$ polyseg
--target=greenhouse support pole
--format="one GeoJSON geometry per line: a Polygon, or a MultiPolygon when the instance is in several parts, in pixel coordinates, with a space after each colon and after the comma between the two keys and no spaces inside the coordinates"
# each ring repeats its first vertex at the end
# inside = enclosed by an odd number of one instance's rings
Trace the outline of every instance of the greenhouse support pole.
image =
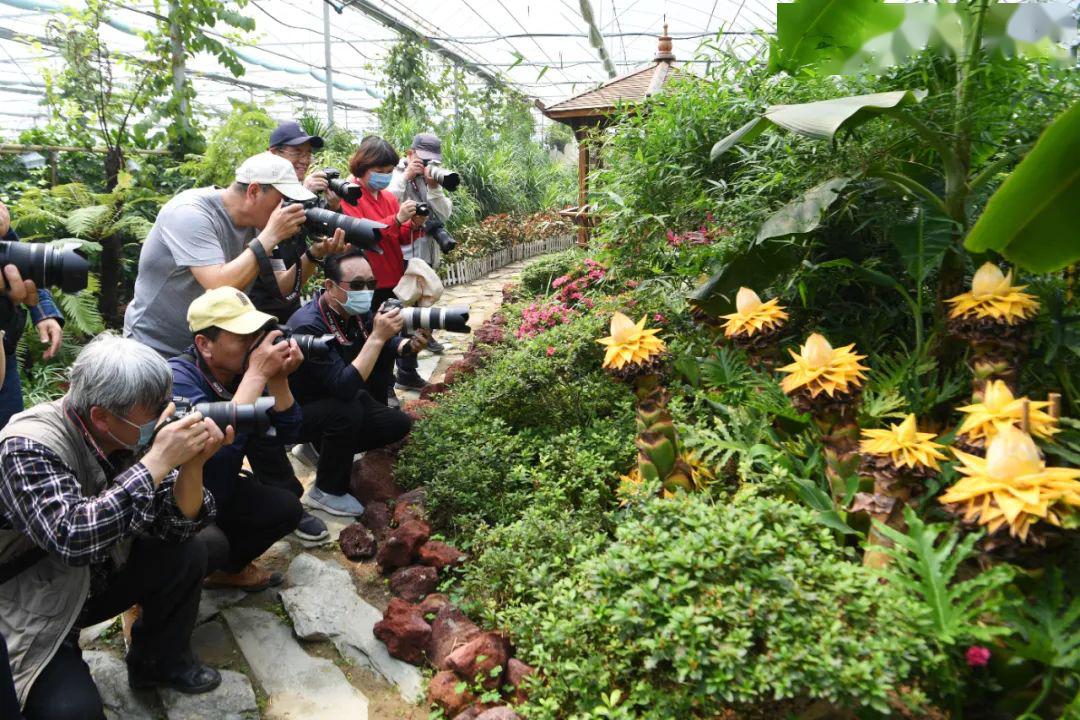
{"type": "Polygon", "coordinates": [[[324,0],[323,7],[324,44],[325,64],[326,99],[327,107],[327,119],[330,126],[334,126],[334,113],[333,88],[331,58],[330,25],[330,4],[324,0]]]}
{"type": "Polygon", "coordinates": [[[187,133],[188,103],[184,91],[186,80],[186,67],[185,54],[180,41],[180,32],[175,17],[177,10],[175,3],[169,3],[169,30],[171,50],[171,62],[173,78],[173,88],[174,98],[179,100],[179,120],[183,132],[187,133]]]}

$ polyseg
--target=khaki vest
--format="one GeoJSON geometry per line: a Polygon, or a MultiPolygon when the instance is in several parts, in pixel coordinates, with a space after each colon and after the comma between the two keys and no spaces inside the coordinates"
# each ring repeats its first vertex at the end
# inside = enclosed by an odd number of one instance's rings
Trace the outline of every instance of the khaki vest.
{"type": "MultiPolygon", "coordinates": [[[[86,599],[90,583],[90,566],[68,566],[51,553],[4,584],[0,584],[0,632],[7,642],[12,671],[20,704],[25,704],[29,690],[74,625],[86,599]]],[[[77,428],[70,422],[59,400],[38,405],[15,416],[0,433],[0,441],[13,437],[24,437],[48,447],[56,453],[78,478],[85,497],[95,496],[106,488],[108,480],[95,455],[77,428]]],[[[0,529],[0,563],[10,561],[35,546],[27,536],[15,530],[0,529]]]]}

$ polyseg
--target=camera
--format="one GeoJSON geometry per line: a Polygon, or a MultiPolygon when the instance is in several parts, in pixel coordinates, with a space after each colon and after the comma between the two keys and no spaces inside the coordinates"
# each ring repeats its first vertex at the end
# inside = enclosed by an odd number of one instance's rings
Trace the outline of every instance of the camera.
{"type": "Polygon", "coordinates": [[[443,253],[448,253],[456,247],[457,242],[449,233],[446,229],[442,221],[436,218],[431,218],[425,222],[424,229],[426,234],[434,239],[443,253]]]}
{"type": "Polygon", "coordinates": [[[323,171],[328,182],[329,189],[345,201],[351,204],[356,204],[361,197],[362,193],[362,187],[358,184],[353,183],[340,179],[340,172],[332,168],[325,168],[323,171]]]}
{"type": "Polygon", "coordinates": [[[357,218],[327,209],[320,202],[320,198],[314,200],[302,201],[287,200],[284,205],[299,204],[305,208],[305,221],[302,228],[309,234],[315,236],[331,236],[338,227],[345,231],[345,240],[359,249],[381,252],[378,247],[381,238],[380,231],[388,226],[384,224],[361,218],[357,218]]]}
{"type": "Polygon", "coordinates": [[[11,264],[16,266],[24,280],[32,280],[38,288],[58,287],[65,292],[77,292],[87,287],[89,267],[89,263],[83,254],[71,245],[58,248],[39,243],[28,243],[13,241],[0,241],[0,267],[11,264]]]}
{"type": "Polygon", "coordinates": [[[292,339],[296,342],[305,359],[325,359],[330,356],[332,343],[336,342],[333,334],[316,335],[296,333],[289,326],[280,324],[272,324],[268,326],[268,330],[279,330],[283,334],[274,340],[274,344],[292,339]]]}
{"type": "Polygon", "coordinates": [[[384,312],[395,308],[399,308],[404,319],[404,332],[411,333],[418,329],[435,330],[445,330],[457,333],[471,333],[471,329],[468,325],[470,308],[466,306],[436,307],[405,307],[401,301],[395,298],[385,300],[378,312],[384,312]]]}
{"type": "Polygon", "coordinates": [[[252,404],[240,404],[228,401],[193,403],[187,398],[176,396],[171,399],[176,408],[169,422],[178,420],[193,412],[197,412],[210,419],[224,432],[230,424],[237,434],[255,434],[266,437],[274,437],[276,432],[272,425],[269,413],[274,406],[275,400],[271,397],[260,397],[252,404]]]}
{"type": "Polygon", "coordinates": [[[429,203],[425,202],[419,202],[416,207],[416,215],[427,217],[431,215],[431,209],[429,203]]]}
{"type": "Polygon", "coordinates": [[[443,168],[439,162],[435,160],[422,160],[423,164],[427,168],[432,179],[437,182],[449,191],[455,191],[460,184],[461,179],[458,173],[443,168]]]}

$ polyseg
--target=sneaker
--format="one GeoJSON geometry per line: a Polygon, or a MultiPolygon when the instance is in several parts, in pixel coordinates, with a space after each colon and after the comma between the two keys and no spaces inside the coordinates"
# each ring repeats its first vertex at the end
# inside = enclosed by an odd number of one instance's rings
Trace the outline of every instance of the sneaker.
{"type": "Polygon", "coordinates": [[[298,525],[294,532],[295,535],[302,540],[310,542],[321,542],[329,538],[329,533],[326,524],[319,518],[306,511],[303,511],[298,525]]]}
{"type": "Polygon", "coordinates": [[[445,345],[440,342],[433,337],[427,345],[427,350],[434,354],[441,355],[446,349],[445,345]]]}
{"type": "Polygon", "coordinates": [[[397,372],[395,376],[396,381],[395,386],[397,389],[422,391],[428,383],[414,371],[409,373],[397,372]]]}
{"type": "Polygon", "coordinates": [[[317,487],[312,487],[303,498],[303,504],[322,510],[333,515],[345,517],[357,517],[363,513],[364,507],[358,500],[349,494],[335,495],[322,491],[317,487]]]}
{"type": "Polygon", "coordinates": [[[239,573],[226,573],[222,571],[216,571],[210,574],[204,581],[204,587],[208,589],[239,589],[250,593],[259,592],[269,587],[281,585],[284,579],[281,573],[263,570],[253,563],[248,563],[239,573]]]}
{"type": "Polygon", "coordinates": [[[387,406],[391,408],[400,408],[400,402],[393,387],[388,387],[387,392],[387,406]]]}
{"type": "Polygon", "coordinates": [[[317,467],[319,456],[318,452],[311,443],[301,443],[293,446],[291,450],[294,457],[304,465],[313,469],[317,467]]]}

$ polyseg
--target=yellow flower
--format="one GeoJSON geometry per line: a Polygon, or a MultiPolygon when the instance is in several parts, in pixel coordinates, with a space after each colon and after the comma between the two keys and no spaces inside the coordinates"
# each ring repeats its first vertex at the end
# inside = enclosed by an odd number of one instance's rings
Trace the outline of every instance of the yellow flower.
{"type": "Polygon", "coordinates": [[[860,452],[873,455],[888,455],[895,466],[912,468],[927,467],[935,470],[939,469],[938,461],[946,459],[940,444],[931,441],[935,434],[918,432],[915,415],[910,413],[901,423],[891,425],[888,429],[871,429],[863,430],[860,445],[860,452]]]}
{"type": "Polygon", "coordinates": [[[621,369],[630,364],[643,364],[660,355],[665,349],[664,341],[656,337],[659,329],[645,329],[645,316],[636,324],[624,314],[615,311],[611,321],[611,335],[598,341],[607,347],[603,364],[604,369],[621,369]]]}
{"type": "Polygon", "coordinates": [[[950,318],[977,319],[988,318],[1012,325],[1033,317],[1039,309],[1039,303],[1033,294],[1022,292],[1026,286],[1012,286],[1012,269],[1006,275],[993,263],[987,262],[974,274],[971,291],[946,300],[952,307],[949,314],[950,318]]]}
{"type": "Polygon", "coordinates": [[[708,464],[701,459],[695,451],[685,451],[682,456],[683,461],[690,470],[691,482],[696,491],[701,491],[705,489],[716,480],[716,476],[714,467],[708,464]]]}
{"type": "Polygon", "coordinates": [[[746,287],[741,287],[736,297],[736,313],[721,316],[728,321],[724,325],[725,336],[729,337],[739,335],[751,336],[761,331],[780,326],[789,316],[775,298],[763,303],[757,293],[746,287]]]}
{"type": "Polygon", "coordinates": [[[857,388],[865,377],[862,371],[869,369],[857,362],[866,356],[854,354],[852,344],[835,350],[822,335],[815,333],[808,337],[799,354],[789,349],[794,362],[780,369],[782,373],[789,373],[782,381],[782,389],[789,394],[799,388],[806,387],[812,397],[817,397],[823,390],[830,398],[837,392],[843,393],[857,388]]]}
{"type": "MultiPolygon", "coordinates": [[[[1023,407],[1026,398],[1015,398],[1006,383],[1000,380],[986,382],[982,402],[958,408],[959,412],[967,414],[958,430],[958,435],[967,437],[969,440],[990,439],[996,434],[998,426],[1005,425],[1020,427],[1022,423],[1023,407]]],[[[1033,435],[1047,439],[1059,431],[1056,419],[1042,409],[1049,407],[1049,402],[1028,401],[1028,417],[1030,430],[1033,435]]]]}
{"type": "Polygon", "coordinates": [[[953,485],[939,500],[944,504],[957,504],[965,509],[964,519],[987,527],[988,532],[993,533],[1003,526],[1008,526],[1011,535],[1025,541],[1032,525],[1041,520],[1060,526],[1062,517],[1080,506],[1080,469],[1046,467],[1031,436],[1007,424],[1002,424],[989,444],[986,459],[952,449],[960,462],[956,469],[966,476],[953,485]]]}

